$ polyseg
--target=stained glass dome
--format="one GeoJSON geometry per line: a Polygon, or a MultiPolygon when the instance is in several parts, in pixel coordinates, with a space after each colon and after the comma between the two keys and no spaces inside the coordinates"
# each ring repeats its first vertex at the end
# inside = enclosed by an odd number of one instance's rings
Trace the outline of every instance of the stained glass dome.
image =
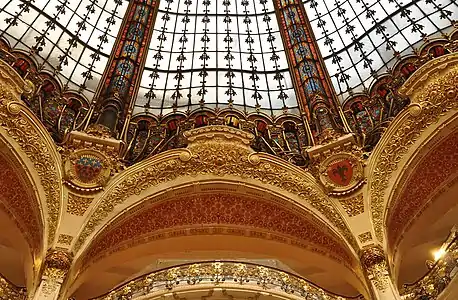
{"type": "MultiPolygon", "coordinates": [[[[247,111],[261,110],[271,115],[281,114],[286,109],[291,113],[298,113],[298,102],[282,38],[273,0],[164,0],[159,2],[159,8],[134,110],[135,113],[166,114],[172,110],[187,111],[203,106],[223,108],[231,106],[247,111]]],[[[375,78],[389,69],[402,57],[413,53],[422,41],[446,34],[456,25],[458,6],[455,0],[417,0],[405,2],[398,0],[306,0],[304,4],[310,23],[334,87],[342,103],[351,94],[367,90],[375,78]]],[[[55,73],[64,87],[82,92],[88,99],[92,99],[109,58],[129,2],[118,0],[8,0],[0,3],[0,38],[7,39],[12,48],[25,50],[33,55],[40,67],[55,73]]]]}
{"type": "Polygon", "coordinates": [[[202,104],[215,107],[231,103],[233,106],[253,110],[257,107],[267,109],[272,113],[280,111],[285,107],[296,108],[297,104],[274,9],[273,1],[261,0],[168,0],[161,1],[138,100],[136,104],[139,111],[145,106],[150,112],[165,114],[174,106],[182,110],[191,110],[202,104]]]}
{"type": "Polygon", "coordinates": [[[350,92],[356,93],[366,90],[378,75],[383,74],[397,62],[401,57],[412,54],[428,39],[439,38],[448,33],[455,27],[458,16],[458,2],[448,0],[415,0],[411,1],[391,0],[306,0],[304,4],[316,38],[332,80],[334,86],[342,102],[350,92]]]}

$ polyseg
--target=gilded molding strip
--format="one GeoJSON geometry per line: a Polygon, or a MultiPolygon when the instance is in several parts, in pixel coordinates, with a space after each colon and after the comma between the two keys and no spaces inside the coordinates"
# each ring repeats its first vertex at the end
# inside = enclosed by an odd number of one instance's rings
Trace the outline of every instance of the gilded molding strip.
{"type": "Polygon", "coordinates": [[[192,130],[194,136],[188,136],[190,143],[187,149],[177,149],[143,162],[126,171],[124,176],[113,184],[114,188],[109,189],[107,194],[103,195],[100,202],[83,229],[76,243],[74,251],[77,252],[88,238],[115,207],[128,199],[131,195],[138,195],[143,191],[164,182],[171,181],[183,176],[212,175],[219,176],[232,175],[242,178],[254,179],[263,183],[275,186],[299,196],[326,217],[341,233],[354,249],[358,249],[356,239],[347,226],[343,218],[327,196],[317,189],[313,176],[296,167],[270,155],[254,153],[248,146],[251,135],[239,130],[224,126],[210,126],[192,130]],[[200,135],[200,140],[194,137],[200,135]]]}
{"type": "Polygon", "coordinates": [[[46,196],[46,201],[48,214],[47,221],[49,227],[48,238],[48,244],[52,244],[54,240],[59,218],[61,205],[61,198],[60,194],[61,190],[59,171],[57,161],[53,158],[49,148],[49,144],[40,128],[39,122],[27,108],[21,102],[17,102],[19,97],[15,96],[12,91],[19,91],[18,96],[23,92],[19,86],[23,86],[27,90],[28,86],[10,67],[0,60],[0,124],[5,130],[19,145],[22,150],[32,162],[38,174],[46,196]],[[18,78],[12,86],[11,76],[18,78]]]}
{"type": "Polygon", "coordinates": [[[427,63],[411,76],[400,91],[411,97],[413,104],[409,105],[406,111],[399,115],[397,121],[393,122],[378,145],[377,154],[372,159],[377,162],[373,169],[370,184],[370,194],[371,212],[376,236],[379,241],[384,241],[385,190],[393,173],[404,156],[426,128],[437,121],[445,112],[458,108],[458,53],[454,53],[433,60],[427,63]],[[440,74],[445,68],[446,74],[440,74]]]}

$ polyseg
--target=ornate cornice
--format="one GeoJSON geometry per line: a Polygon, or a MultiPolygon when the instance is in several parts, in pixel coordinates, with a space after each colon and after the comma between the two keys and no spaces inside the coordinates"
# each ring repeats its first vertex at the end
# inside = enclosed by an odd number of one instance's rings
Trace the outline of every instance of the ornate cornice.
{"type": "Polygon", "coordinates": [[[48,243],[52,244],[54,240],[61,212],[61,195],[62,191],[61,178],[61,169],[57,152],[50,136],[42,126],[39,121],[20,100],[19,95],[25,92],[31,92],[32,90],[15,72],[12,68],[0,60],[0,124],[10,137],[16,141],[21,149],[31,161],[38,175],[46,197],[48,234],[48,243]]]}
{"type": "Polygon", "coordinates": [[[384,240],[384,223],[386,200],[386,190],[389,186],[389,182],[394,171],[398,169],[399,164],[409,150],[421,136],[422,132],[447,112],[458,108],[458,54],[454,53],[433,60],[425,64],[415,73],[409,79],[400,90],[405,96],[409,96],[412,102],[392,123],[373,152],[371,159],[372,163],[368,171],[373,174],[370,178],[369,187],[371,214],[376,236],[380,242],[384,240]]]}
{"type": "Polygon", "coordinates": [[[116,178],[104,194],[99,198],[98,203],[80,234],[75,246],[75,251],[79,250],[87,239],[115,208],[125,202],[129,197],[140,194],[148,188],[186,176],[192,176],[211,175],[220,177],[229,176],[236,176],[245,180],[248,179],[257,181],[262,184],[271,185],[298,196],[330,221],[356,250],[357,244],[355,238],[350,231],[343,218],[330,200],[319,187],[312,175],[295,166],[273,156],[266,154],[255,153],[244,141],[248,141],[250,136],[240,130],[221,126],[208,126],[208,127],[191,130],[187,135],[191,139],[188,148],[168,151],[144,161],[128,169],[116,178]]]}

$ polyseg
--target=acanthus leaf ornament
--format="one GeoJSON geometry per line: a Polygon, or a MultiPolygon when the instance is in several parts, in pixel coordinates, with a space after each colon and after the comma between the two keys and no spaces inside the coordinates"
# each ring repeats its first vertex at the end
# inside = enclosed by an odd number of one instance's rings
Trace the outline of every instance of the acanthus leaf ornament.
{"type": "Polygon", "coordinates": [[[371,168],[370,189],[370,207],[376,236],[379,241],[384,241],[384,224],[386,201],[386,190],[389,186],[389,182],[393,174],[398,168],[400,163],[406,154],[420,137],[423,131],[441,118],[448,111],[458,109],[458,93],[454,92],[458,84],[458,53],[452,53],[427,62],[408,79],[400,89],[400,93],[409,97],[413,103],[397,116],[396,120],[389,127],[373,152],[371,159],[375,162],[371,168]]]}
{"type": "Polygon", "coordinates": [[[94,210],[79,236],[75,246],[75,251],[79,250],[86,240],[107,217],[116,206],[124,202],[129,196],[138,195],[147,188],[188,175],[192,176],[205,175],[225,176],[230,175],[256,180],[266,184],[270,184],[289,192],[294,193],[305,200],[315,209],[330,221],[342,234],[351,245],[356,249],[357,245],[356,241],[336,207],[331,202],[324,193],[320,192],[312,176],[295,166],[287,164],[268,154],[256,153],[249,147],[252,135],[235,128],[217,125],[198,128],[189,131],[186,135],[190,143],[186,149],[177,149],[160,154],[128,170],[118,178],[115,189],[108,189],[106,194],[101,196],[101,201],[94,210]]]}

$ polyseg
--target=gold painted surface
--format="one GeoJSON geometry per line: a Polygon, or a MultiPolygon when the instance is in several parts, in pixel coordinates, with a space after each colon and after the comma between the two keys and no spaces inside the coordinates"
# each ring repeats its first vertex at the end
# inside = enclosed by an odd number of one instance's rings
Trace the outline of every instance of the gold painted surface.
{"type": "Polygon", "coordinates": [[[73,239],[73,236],[65,234],[60,234],[58,238],[58,243],[66,245],[70,245],[73,239]]]}
{"type": "Polygon", "coordinates": [[[317,186],[312,175],[271,155],[255,153],[248,145],[252,136],[240,130],[224,126],[209,126],[189,131],[187,135],[190,142],[187,149],[172,150],[167,153],[157,155],[153,159],[147,160],[125,171],[114,184],[115,188],[111,188],[101,199],[79,237],[75,247],[75,251],[79,250],[86,240],[116,206],[121,204],[133,195],[138,195],[143,191],[150,187],[186,176],[212,175],[219,176],[233,175],[242,178],[254,179],[264,184],[272,185],[299,196],[327,218],[341,233],[352,246],[357,249],[356,239],[347,226],[343,218],[326,195],[317,186]]]}
{"type": "Polygon", "coordinates": [[[0,300],[25,300],[27,295],[25,288],[21,288],[17,287],[7,280],[0,274],[0,300]]]}
{"type": "MultiPolygon", "coordinates": [[[[307,299],[321,299],[338,300],[355,299],[343,297],[328,292],[298,276],[265,266],[246,263],[232,262],[205,262],[178,266],[165,269],[144,275],[116,288],[107,294],[93,299],[94,300],[131,299],[155,293],[168,293],[179,287],[181,291],[185,286],[209,285],[224,288],[224,284],[236,284],[250,288],[260,288],[271,293],[280,292],[290,294],[307,295],[307,299]]],[[[360,295],[357,299],[364,299],[360,295]]]]}
{"type": "Polygon", "coordinates": [[[388,183],[393,173],[397,169],[399,164],[414,143],[420,138],[421,134],[427,127],[436,122],[445,112],[458,109],[458,52],[438,58],[427,63],[419,70],[413,74],[399,91],[411,97],[412,104],[402,113],[398,116],[396,120],[385,133],[377,147],[377,151],[374,151],[374,159],[376,163],[373,169],[370,184],[370,197],[371,213],[376,236],[379,241],[384,241],[384,235],[385,191],[388,187],[388,183]]]}
{"type": "Polygon", "coordinates": [[[349,198],[339,199],[339,202],[342,206],[348,215],[349,216],[351,217],[364,213],[364,201],[363,194],[359,194],[359,195],[349,198]]]}
{"type": "Polygon", "coordinates": [[[372,235],[369,231],[358,235],[358,238],[361,244],[367,243],[368,242],[372,240],[372,235]]]}
{"type": "Polygon", "coordinates": [[[68,197],[67,212],[71,214],[79,216],[83,216],[86,211],[92,202],[93,198],[79,196],[69,192],[68,197]]]}

